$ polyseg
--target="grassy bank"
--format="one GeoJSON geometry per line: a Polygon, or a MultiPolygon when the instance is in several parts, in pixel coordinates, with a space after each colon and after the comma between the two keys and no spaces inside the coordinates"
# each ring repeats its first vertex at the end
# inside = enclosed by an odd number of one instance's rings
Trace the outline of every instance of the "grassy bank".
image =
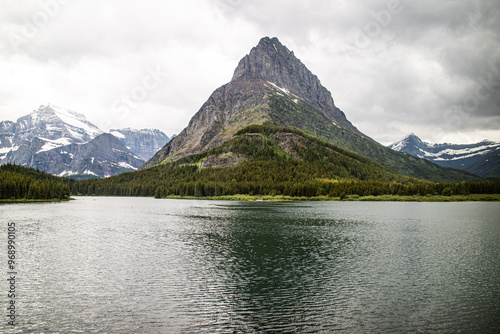
{"type": "Polygon", "coordinates": [[[444,196],[440,195],[424,196],[417,196],[419,195],[411,196],[383,195],[379,196],[368,196],[349,198],[346,200],[359,201],[401,201],[424,202],[452,202],[475,201],[500,201],[500,194],[473,194],[469,195],[460,195],[444,196]]]}
{"type": "MultiPolygon", "coordinates": [[[[500,201],[500,194],[472,194],[470,195],[454,195],[450,196],[434,195],[420,196],[416,195],[412,196],[385,195],[375,196],[366,196],[350,195],[341,200],[344,201],[388,201],[421,202],[452,202],[475,201],[500,201]]],[[[272,196],[268,195],[264,196],[252,195],[232,195],[228,196],[215,196],[205,197],[183,196],[167,196],[166,199],[191,199],[214,200],[252,201],[341,201],[339,197],[327,197],[327,196],[311,197],[272,196]]]]}

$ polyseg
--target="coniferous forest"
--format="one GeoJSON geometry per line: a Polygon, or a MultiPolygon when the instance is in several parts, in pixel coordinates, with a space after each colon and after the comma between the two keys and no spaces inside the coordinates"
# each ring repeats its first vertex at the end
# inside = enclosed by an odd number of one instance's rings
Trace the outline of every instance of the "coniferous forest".
{"type": "Polygon", "coordinates": [[[70,189],[69,185],[71,181],[66,179],[60,178],[34,169],[10,164],[0,166],[0,200],[50,200],[57,199],[62,200],[69,199],[70,195],[70,189]]]}

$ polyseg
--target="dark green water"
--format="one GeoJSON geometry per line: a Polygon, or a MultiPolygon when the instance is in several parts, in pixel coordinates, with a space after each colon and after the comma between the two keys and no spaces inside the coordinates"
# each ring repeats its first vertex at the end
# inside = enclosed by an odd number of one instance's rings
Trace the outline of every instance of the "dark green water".
{"type": "Polygon", "coordinates": [[[495,333],[500,331],[500,203],[462,203],[304,202],[289,203],[158,200],[146,198],[79,198],[68,203],[0,205],[1,237],[7,244],[7,224],[15,221],[17,249],[16,306],[18,326],[12,328],[7,325],[7,252],[4,246],[2,302],[3,316],[0,325],[1,333],[174,333],[404,333],[408,332],[477,333],[495,333]]]}

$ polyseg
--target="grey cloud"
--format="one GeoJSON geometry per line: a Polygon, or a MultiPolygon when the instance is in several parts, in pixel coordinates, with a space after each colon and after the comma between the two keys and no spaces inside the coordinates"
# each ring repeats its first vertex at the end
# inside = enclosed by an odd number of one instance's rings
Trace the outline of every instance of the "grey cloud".
{"type": "MultiPolygon", "coordinates": [[[[67,1],[42,29],[16,52],[10,45],[9,34],[18,33],[40,8],[39,1],[23,2],[7,0],[1,4],[0,66],[19,66],[9,72],[0,69],[0,74],[11,75],[7,79],[25,88],[24,100],[36,95],[37,86],[44,85],[57,104],[89,97],[96,108],[82,101],[82,108],[101,111],[87,116],[92,120],[98,120],[121,94],[126,94],[141,81],[146,67],[159,65],[170,74],[161,85],[122,122],[141,122],[141,126],[168,128],[171,132],[179,132],[212,91],[229,80],[238,61],[265,35],[277,37],[294,52],[319,78],[332,93],[336,103],[353,123],[375,139],[388,143],[413,131],[424,137],[440,141],[439,137],[452,133],[459,139],[480,131],[500,129],[500,2],[493,0],[478,1],[392,0],[351,1],[345,0],[283,0],[269,1],[261,0],[149,1],[67,1]],[[23,70],[23,62],[36,70],[36,77],[23,70]],[[99,67],[105,73],[99,78],[99,67]],[[395,3],[398,10],[390,12],[395,3]]],[[[0,120],[7,119],[6,112],[16,107],[15,94],[7,85],[0,84],[0,96],[9,98],[0,103],[0,120]]],[[[33,107],[47,101],[32,101],[33,107]]],[[[19,117],[30,110],[18,110],[19,117]]]]}

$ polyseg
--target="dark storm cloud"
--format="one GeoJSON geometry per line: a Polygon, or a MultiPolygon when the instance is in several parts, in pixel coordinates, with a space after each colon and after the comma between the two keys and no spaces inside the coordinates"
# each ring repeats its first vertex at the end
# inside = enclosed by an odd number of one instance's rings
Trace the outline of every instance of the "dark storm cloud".
{"type": "MultiPolygon", "coordinates": [[[[496,1],[374,1],[355,2],[338,0],[334,1],[296,1],[292,4],[285,1],[274,1],[270,4],[263,1],[231,1],[231,13],[252,22],[256,22],[263,34],[277,35],[286,44],[317,74],[324,84],[332,93],[339,107],[345,111],[348,117],[364,131],[378,140],[389,142],[411,130],[431,140],[438,140],[456,135],[458,141],[480,137],[482,130],[500,129],[499,95],[499,60],[500,3],[496,1]]],[[[221,4],[228,1],[216,0],[221,4]]]]}

